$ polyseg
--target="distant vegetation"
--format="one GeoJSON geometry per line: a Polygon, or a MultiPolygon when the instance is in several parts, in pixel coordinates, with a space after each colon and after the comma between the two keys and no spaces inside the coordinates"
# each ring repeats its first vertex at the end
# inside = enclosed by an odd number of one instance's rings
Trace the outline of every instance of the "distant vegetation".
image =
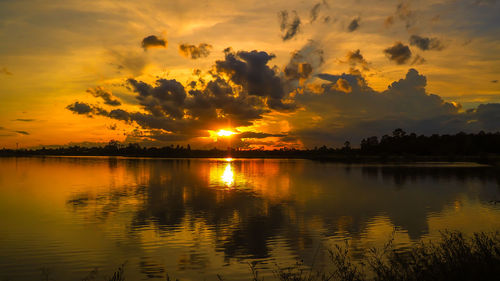
{"type": "Polygon", "coordinates": [[[359,148],[352,148],[350,142],[346,141],[343,147],[336,148],[324,146],[301,150],[284,148],[272,150],[264,150],[260,149],[246,150],[231,148],[224,150],[219,149],[199,150],[191,149],[189,143],[187,146],[143,147],[136,143],[123,144],[117,141],[110,141],[107,145],[99,147],[90,147],[76,146],[53,148],[29,149],[0,149],[0,156],[25,156],[48,155],[85,156],[117,156],[150,157],[195,158],[220,157],[257,158],[297,158],[352,161],[387,160],[428,160],[471,161],[489,160],[498,161],[500,154],[500,132],[494,133],[481,132],[476,134],[459,133],[454,135],[437,135],[425,136],[412,133],[408,134],[401,129],[395,129],[391,135],[385,135],[380,138],[374,136],[363,139],[360,144],[359,148]]]}
{"type": "MultiPolygon", "coordinates": [[[[390,240],[383,248],[376,248],[366,249],[366,253],[359,259],[354,260],[347,247],[338,246],[329,251],[330,263],[325,267],[318,270],[300,263],[284,268],[277,267],[274,271],[274,279],[281,281],[449,281],[491,281],[500,279],[500,233],[477,233],[470,237],[466,237],[460,232],[443,232],[440,240],[433,242],[421,242],[403,251],[396,250],[390,240]]],[[[95,269],[82,280],[89,281],[93,280],[124,281],[132,280],[126,278],[125,266],[123,264],[111,275],[103,279],[95,269]]],[[[269,280],[259,276],[258,270],[255,265],[250,265],[248,279],[254,281],[260,281],[269,280]]],[[[48,270],[42,270],[42,280],[55,280],[48,274],[48,270]]],[[[168,281],[179,281],[167,273],[162,278],[168,281]]],[[[220,274],[215,281],[231,281],[220,274]]],[[[207,280],[201,276],[199,280],[207,280]]]]}

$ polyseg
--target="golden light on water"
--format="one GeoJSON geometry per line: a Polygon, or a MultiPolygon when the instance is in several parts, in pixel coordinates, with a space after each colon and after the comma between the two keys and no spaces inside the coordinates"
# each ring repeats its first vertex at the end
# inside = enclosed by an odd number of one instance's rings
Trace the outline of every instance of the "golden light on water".
{"type": "Polygon", "coordinates": [[[234,174],[231,165],[231,163],[227,163],[227,164],[221,177],[221,181],[227,186],[229,186],[233,185],[234,181],[234,174]]]}
{"type": "Polygon", "coordinates": [[[234,187],[237,180],[237,176],[242,176],[237,172],[233,163],[233,158],[225,158],[223,159],[219,159],[211,165],[210,164],[209,177],[210,183],[213,187],[218,188],[226,189],[230,187],[234,187]]]}

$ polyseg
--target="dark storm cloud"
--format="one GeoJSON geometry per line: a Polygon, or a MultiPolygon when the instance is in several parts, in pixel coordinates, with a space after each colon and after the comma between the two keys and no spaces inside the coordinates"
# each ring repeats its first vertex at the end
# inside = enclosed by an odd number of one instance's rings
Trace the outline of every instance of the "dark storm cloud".
{"type": "Polygon", "coordinates": [[[424,51],[429,50],[436,50],[441,51],[444,47],[441,42],[438,38],[433,38],[423,37],[416,35],[412,35],[409,40],[410,44],[410,45],[415,46],[424,51]]]}
{"type": "Polygon", "coordinates": [[[1,69],[0,67],[0,74],[9,75],[13,75],[6,67],[2,67],[1,69]]]}
{"type": "Polygon", "coordinates": [[[19,130],[14,132],[16,132],[16,133],[24,135],[30,135],[28,132],[19,130]]]}
{"type": "Polygon", "coordinates": [[[297,35],[300,31],[301,21],[299,17],[296,12],[297,11],[292,11],[293,15],[293,18],[289,18],[289,14],[287,10],[282,10],[278,15],[280,23],[280,30],[283,32],[282,37],[283,41],[286,41],[291,39],[297,35]]]}
{"type": "Polygon", "coordinates": [[[111,92],[108,91],[101,87],[97,87],[95,88],[91,88],[87,90],[87,93],[89,93],[95,97],[100,98],[104,101],[105,104],[112,106],[117,106],[121,105],[121,102],[113,96],[111,92]]]}
{"type": "Polygon", "coordinates": [[[347,28],[349,32],[352,32],[358,29],[360,25],[360,19],[359,17],[354,19],[350,22],[350,23],[347,28]]]}
{"type": "Polygon", "coordinates": [[[212,48],[212,45],[205,43],[200,43],[197,47],[196,45],[184,44],[180,44],[179,47],[179,51],[183,56],[187,58],[196,59],[209,56],[210,53],[212,48]]]}
{"type": "Polygon", "coordinates": [[[248,131],[250,132],[244,132],[237,135],[240,138],[256,138],[258,139],[272,137],[284,137],[287,135],[281,134],[272,134],[260,132],[252,132],[248,131]]]}
{"type": "Polygon", "coordinates": [[[282,81],[275,71],[266,64],[275,57],[274,55],[253,50],[252,52],[242,51],[235,53],[230,51],[226,51],[225,61],[216,61],[216,70],[229,76],[232,82],[242,87],[250,95],[267,98],[267,104],[271,109],[287,111],[295,109],[295,104],[291,103],[284,103],[283,100],[286,96],[282,81]]]}
{"type": "Polygon", "coordinates": [[[167,43],[166,39],[161,38],[155,35],[151,35],[149,36],[144,38],[141,43],[142,48],[145,50],[152,48],[166,48],[168,43],[167,43]]]}
{"type": "Polygon", "coordinates": [[[318,17],[320,11],[321,5],[321,3],[316,3],[310,11],[310,23],[314,23],[318,17]]]}
{"type": "Polygon", "coordinates": [[[400,42],[396,42],[393,46],[388,48],[384,50],[384,52],[389,59],[397,63],[398,64],[405,64],[410,58],[412,54],[408,46],[404,45],[400,42]]]}

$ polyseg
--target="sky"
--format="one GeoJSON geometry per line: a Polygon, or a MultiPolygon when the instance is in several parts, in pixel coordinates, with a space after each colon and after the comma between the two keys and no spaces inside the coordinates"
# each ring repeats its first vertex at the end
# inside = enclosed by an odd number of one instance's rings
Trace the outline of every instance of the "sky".
{"type": "Polygon", "coordinates": [[[340,146],[348,139],[355,147],[363,137],[389,135],[395,128],[426,135],[500,130],[500,2],[495,0],[370,0],[266,1],[144,0],[140,1],[0,0],[0,147],[10,148],[76,144],[89,145],[116,140],[126,143],[134,142],[149,146],[188,144],[195,148],[227,147],[252,148],[311,148],[315,146],[340,146]]]}

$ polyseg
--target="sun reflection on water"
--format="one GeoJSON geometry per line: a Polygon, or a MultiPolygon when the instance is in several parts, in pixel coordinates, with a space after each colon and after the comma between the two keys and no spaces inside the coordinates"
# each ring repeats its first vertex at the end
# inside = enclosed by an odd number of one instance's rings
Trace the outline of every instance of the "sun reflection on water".
{"type": "Polygon", "coordinates": [[[227,163],[227,164],[221,177],[222,182],[227,186],[232,186],[234,182],[234,174],[231,165],[231,163],[227,163]]]}

